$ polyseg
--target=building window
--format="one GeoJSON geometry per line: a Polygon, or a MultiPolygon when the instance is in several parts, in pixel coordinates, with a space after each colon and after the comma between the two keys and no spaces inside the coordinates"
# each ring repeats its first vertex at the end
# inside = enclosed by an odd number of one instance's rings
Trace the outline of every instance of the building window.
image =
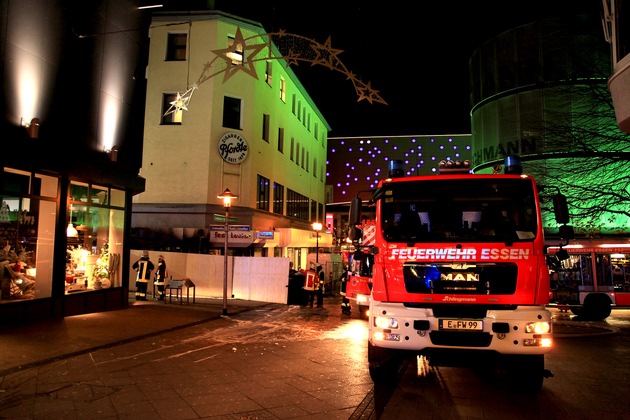
{"type": "Polygon", "coordinates": [[[257,195],[257,208],[262,210],[269,211],[270,187],[270,182],[268,178],[258,175],[257,180],[258,178],[257,195]]]}
{"type": "Polygon", "coordinates": [[[314,158],[313,163],[313,177],[317,178],[317,158],[314,158]]]}
{"type": "Polygon", "coordinates": [[[301,150],[300,161],[300,165],[304,170],[305,166],[305,148],[302,148],[301,150]]]}
{"type": "Polygon", "coordinates": [[[318,139],[318,125],[317,121],[314,125],[314,137],[317,142],[318,139]]]}
{"type": "Polygon", "coordinates": [[[187,52],[187,33],[169,33],[167,37],[167,42],[166,61],[182,61],[186,60],[187,52]]]}
{"type": "MultiPolygon", "coordinates": [[[[97,290],[101,288],[116,287],[122,287],[121,281],[123,268],[119,263],[123,246],[123,238],[125,211],[125,191],[81,182],[72,181],[68,192],[69,212],[68,236],[67,240],[72,261],[70,265],[80,264],[81,258],[87,258],[95,263],[84,274],[85,279],[77,279],[77,283],[85,282],[88,290],[97,290]],[[69,234],[71,226],[75,228],[77,236],[69,234]]],[[[66,286],[66,293],[73,293],[78,291],[71,286],[66,286]]],[[[68,266],[66,276],[70,275],[68,266]]]]}
{"type": "Polygon", "coordinates": [[[280,80],[280,98],[282,101],[282,102],[286,103],[286,81],[281,75],[280,80]]]}
{"type": "Polygon", "coordinates": [[[293,137],[291,138],[290,149],[290,160],[293,161],[294,161],[295,157],[294,152],[295,154],[295,138],[293,137]]]}
{"type": "Polygon", "coordinates": [[[161,125],[180,125],[182,122],[183,112],[180,107],[177,111],[175,105],[178,99],[178,95],[175,93],[163,93],[162,106],[162,110],[161,125]]]}
{"type": "Polygon", "coordinates": [[[309,198],[290,189],[288,189],[287,194],[287,208],[286,215],[303,220],[309,221],[309,198]]]}
{"type": "Polygon", "coordinates": [[[280,184],[274,182],[274,194],[273,213],[283,215],[284,193],[284,186],[280,184]]]}
{"type": "MultiPolygon", "coordinates": [[[[228,53],[227,56],[231,58],[233,66],[234,65],[242,65],[244,61],[243,47],[244,46],[240,43],[236,45],[235,52],[228,53]]],[[[234,37],[228,37],[228,47],[232,47],[234,45],[235,39],[234,37]]]]}
{"type": "Polygon", "coordinates": [[[284,153],[284,128],[279,127],[281,128],[278,129],[278,150],[280,153],[284,153]]]}
{"type": "Polygon", "coordinates": [[[53,272],[52,259],[55,247],[54,234],[57,224],[57,197],[59,190],[59,178],[5,167],[0,178],[0,239],[2,243],[0,249],[0,261],[4,262],[0,267],[0,293],[2,304],[51,297],[53,286],[53,272]]]}
{"type": "Polygon", "coordinates": [[[235,98],[226,96],[224,97],[223,122],[223,127],[237,129],[241,129],[241,108],[242,100],[235,98]]]}
{"type": "Polygon", "coordinates": [[[315,200],[310,200],[310,204],[311,204],[310,208],[311,216],[310,220],[315,221],[323,222],[319,217],[318,219],[317,210],[317,201],[315,200]]]}
{"type": "Polygon", "coordinates": [[[262,138],[264,141],[269,142],[270,119],[270,114],[263,114],[262,138]]]}
{"type": "Polygon", "coordinates": [[[305,162],[305,168],[306,172],[309,172],[309,166],[310,156],[310,152],[307,151],[306,153],[305,162]]]}
{"type": "Polygon", "coordinates": [[[293,115],[297,115],[296,112],[297,103],[296,96],[294,93],[292,96],[292,111],[293,115]]]}
{"type": "Polygon", "coordinates": [[[272,69],[273,69],[271,61],[267,61],[266,64],[266,68],[265,79],[266,83],[270,86],[272,86],[272,69]]]}

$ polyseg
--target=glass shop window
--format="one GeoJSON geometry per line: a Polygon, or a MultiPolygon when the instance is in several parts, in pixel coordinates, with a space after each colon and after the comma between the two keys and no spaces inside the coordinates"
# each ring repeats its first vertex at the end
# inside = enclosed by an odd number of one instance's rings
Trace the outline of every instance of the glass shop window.
{"type": "Polygon", "coordinates": [[[122,268],[120,264],[123,246],[124,220],[124,191],[86,183],[72,181],[69,190],[69,201],[67,234],[66,289],[66,293],[82,292],[112,287],[120,287],[122,268]]]}
{"type": "Polygon", "coordinates": [[[60,181],[54,177],[7,168],[1,171],[0,188],[0,304],[8,303],[30,299],[49,298],[52,294],[52,279],[56,221],[56,201],[60,181]]]}

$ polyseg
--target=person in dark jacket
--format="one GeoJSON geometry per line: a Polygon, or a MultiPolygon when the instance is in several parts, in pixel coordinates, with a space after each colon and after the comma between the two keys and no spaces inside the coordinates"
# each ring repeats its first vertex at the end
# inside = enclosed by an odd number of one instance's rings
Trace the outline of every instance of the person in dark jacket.
{"type": "Polygon", "coordinates": [[[158,292],[158,300],[163,301],[165,298],[165,285],[167,273],[166,268],[166,263],[164,259],[163,255],[159,255],[155,279],[155,283],[154,283],[157,288],[158,292]]]}
{"type": "Polygon", "coordinates": [[[151,278],[151,274],[155,266],[150,260],[149,256],[149,252],[145,250],[142,255],[140,259],[133,263],[132,268],[137,271],[136,286],[136,300],[141,301],[146,301],[146,298],[148,282],[151,278]]]}
{"type": "Polygon", "coordinates": [[[317,297],[317,308],[323,308],[323,297],[325,280],[325,276],[322,265],[318,265],[316,271],[317,271],[317,275],[318,283],[316,291],[317,297]]]}

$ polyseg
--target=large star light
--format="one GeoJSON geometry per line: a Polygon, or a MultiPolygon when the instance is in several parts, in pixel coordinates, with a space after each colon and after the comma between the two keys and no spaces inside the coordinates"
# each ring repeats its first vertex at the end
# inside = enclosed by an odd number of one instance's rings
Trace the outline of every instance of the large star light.
{"type": "Polygon", "coordinates": [[[379,94],[379,90],[372,89],[371,82],[364,83],[352,72],[348,70],[338,56],[344,50],[332,48],[331,38],[329,36],[323,45],[311,39],[295,34],[288,34],[282,28],[277,32],[258,34],[244,38],[240,27],[237,27],[233,42],[230,47],[210,51],[216,56],[210,61],[205,63],[197,82],[183,94],[178,93],[175,101],[171,102],[171,106],[164,115],[188,109],[193,92],[204,82],[223,72],[223,84],[237,74],[241,72],[258,80],[255,64],[260,61],[277,60],[282,60],[287,68],[293,65],[298,66],[300,62],[306,62],[314,66],[322,66],[342,74],[352,83],[358,98],[357,102],[366,100],[371,104],[375,103],[388,104],[379,94]],[[243,62],[233,63],[233,56],[243,54],[243,62]]]}

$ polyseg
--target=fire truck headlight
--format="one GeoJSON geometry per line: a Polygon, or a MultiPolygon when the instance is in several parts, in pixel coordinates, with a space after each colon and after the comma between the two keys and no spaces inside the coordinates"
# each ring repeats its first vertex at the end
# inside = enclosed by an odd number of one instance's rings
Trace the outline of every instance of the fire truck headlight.
{"type": "Polygon", "coordinates": [[[374,318],[374,326],[378,328],[385,329],[398,329],[398,321],[396,318],[392,318],[379,316],[374,318]]]}
{"type": "Polygon", "coordinates": [[[356,297],[357,304],[358,303],[363,304],[368,303],[369,299],[369,297],[365,295],[359,294],[356,297]]]}
{"type": "Polygon", "coordinates": [[[551,332],[551,324],[548,322],[530,322],[525,325],[525,330],[527,333],[536,334],[546,334],[551,332]]]}

